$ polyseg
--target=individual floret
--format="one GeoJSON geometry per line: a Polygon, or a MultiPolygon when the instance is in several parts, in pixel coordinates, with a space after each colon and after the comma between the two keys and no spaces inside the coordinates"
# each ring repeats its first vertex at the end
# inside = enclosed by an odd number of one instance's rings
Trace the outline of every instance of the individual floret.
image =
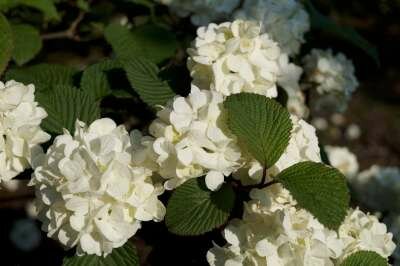
{"type": "Polygon", "coordinates": [[[325,151],[328,157],[329,161],[332,166],[336,168],[344,175],[350,179],[356,175],[358,173],[359,167],[358,163],[357,158],[347,147],[325,146],[325,151]]]}

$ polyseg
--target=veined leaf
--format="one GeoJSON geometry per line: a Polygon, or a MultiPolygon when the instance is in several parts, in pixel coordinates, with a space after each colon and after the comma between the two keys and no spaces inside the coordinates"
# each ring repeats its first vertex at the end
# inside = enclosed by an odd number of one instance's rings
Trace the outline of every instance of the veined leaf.
{"type": "Polygon", "coordinates": [[[138,94],[142,100],[146,103],[151,106],[161,105],[165,105],[168,100],[172,99],[175,95],[174,91],[170,87],[166,81],[162,81],[158,76],[159,70],[157,66],[153,63],[145,58],[139,57],[134,57],[136,58],[122,59],[120,60],[127,75],[129,81],[132,87],[138,94]]]}
{"type": "Polygon", "coordinates": [[[282,171],[275,179],[283,184],[284,187],[289,190],[292,195],[297,202],[299,206],[307,210],[312,214],[324,225],[330,229],[338,229],[347,214],[350,199],[345,177],[336,169],[325,165],[321,163],[307,161],[298,163],[282,171]]]}
{"type": "Polygon", "coordinates": [[[345,258],[346,259],[342,262],[340,266],[387,266],[388,264],[387,260],[381,256],[377,253],[372,251],[358,251],[345,258]]]}
{"type": "Polygon", "coordinates": [[[89,124],[100,117],[100,110],[98,105],[92,97],[86,93],[74,87],[58,85],[53,90],[40,93],[37,93],[36,98],[39,103],[48,113],[48,117],[41,124],[44,130],[54,133],[62,133],[63,128],[68,129],[71,133],[74,132],[75,127],[75,123],[77,119],[89,124]]]}
{"type": "Polygon", "coordinates": [[[282,154],[288,145],[292,128],[292,125],[288,111],[275,101],[264,96],[256,94],[246,93],[239,93],[228,97],[225,101],[224,105],[228,112],[228,125],[231,130],[239,139],[256,159],[263,165],[268,168],[275,164],[282,154]]]}
{"type": "Polygon", "coordinates": [[[0,11],[0,65],[0,77],[3,72],[7,66],[9,61],[11,58],[14,46],[13,40],[13,36],[11,28],[6,18],[0,11]]]}
{"type": "Polygon", "coordinates": [[[111,254],[110,254],[105,257],[94,255],[75,256],[69,257],[65,257],[63,261],[63,266],[139,266],[139,259],[135,247],[131,243],[127,242],[124,246],[113,250],[111,254]]]}
{"type": "Polygon", "coordinates": [[[187,181],[176,189],[173,193],[167,205],[166,224],[170,232],[180,235],[200,235],[210,231],[224,224],[228,219],[234,204],[235,194],[229,184],[225,184],[217,191],[211,191],[207,188],[203,179],[195,178],[187,181]]]}
{"type": "Polygon", "coordinates": [[[43,13],[46,20],[58,20],[61,18],[60,17],[55,6],[55,4],[53,0],[0,0],[0,11],[7,11],[20,5],[22,5],[30,7],[38,10],[42,12],[43,13]]]}
{"type": "Polygon", "coordinates": [[[38,54],[42,47],[42,42],[41,38],[37,29],[30,25],[24,24],[20,24],[16,25],[11,26],[13,33],[14,37],[14,41],[15,47],[14,46],[13,56],[12,56],[14,60],[18,65],[22,65],[26,63],[32,59],[38,54]]]}

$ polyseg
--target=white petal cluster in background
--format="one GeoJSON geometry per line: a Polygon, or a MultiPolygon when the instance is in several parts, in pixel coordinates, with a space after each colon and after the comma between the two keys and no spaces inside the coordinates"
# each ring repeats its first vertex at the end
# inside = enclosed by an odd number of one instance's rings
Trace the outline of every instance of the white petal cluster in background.
{"type": "Polygon", "coordinates": [[[34,154],[41,149],[39,145],[49,140],[51,137],[40,128],[41,122],[47,115],[46,111],[35,102],[35,87],[31,84],[26,86],[23,84],[12,80],[5,83],[0,82],[0,174],[0,181],[8,181],[23,171],[30,166],[34,154]]]}
{"type": "Polygon", "coordinates": [[[289,193],[278,184],[262,190],[253,190],[250,195],[252,199],[245,204],[245,211],[243,219],[232,220],[222,233],[228,244],[221,247],[216,245],[208,252],[207,259],[210,265],[214,266],[237,265],[272,265],[276,266],[303,265],[311,265],[326,266],[339,265],[342,260],[351,253],[361,250],[372,250],[387,258],[395,250],[395,245],[392,240],[392,234],[387,232],[386,226],[378,221],[376,217],[364,213],[357,209],[349,211],[345,220],[337,232],[327,229],[314,218],[310,213],[303,209],[296,209],[296,203],[291,198],[289,193]]]}
{"type": "Polygon", "coordinates": [[[300,2],[296,0],[246,0],[241,8],[236,12],[235,17],[237,19],[241,19],[261,21],[262,33],[268,33],[272,39],[278,42],[283,52],[291,56],[296,54],[299,52],[301,44],[305,42],[304,35],[310,28],[309,16],[300,2]]]}
{"type": "Polygon", "coordinates": [[[351,60],[347,59],[345,55],[341,53],[334,55],[331,49],[326,50],[314,49],[303,58],[304,68],[307,82],[311,83],[316,85],[316,97],[313,101],[313,104],[317,110],[321,110],[325,108],[334,109],[340,112],[344,111],[347,107],[347,103],[358,86],[358,82],[355,76],[353,64],[351,60]]]}
{"type": "Polygon", "coordinates": [[[359,168],[358,161],[356,155],[350,151],[347,147],[327,146],[325,146],[325,151],[332,166],[336,168],[344,175],[348,178],[350,179],[355,176],[358,172],[359,168]]]}
{"type": "Polygon", "coordinates": [[[42,229],[48,232],[48,236],[58,240],[68,248],[76,246],[78,255],[86,254],[107,255],[115,248],[122,246],[141,226],[141,221],[161,221],[165,213],[165,207],[157,198],[163,191],[163,187],[153,183],[151,178],[152,172],[147,168],[133,166],[130,150],[131,146],[129,134],[123,126],[118,126],[110,119],[105,118],[94,121],[88,128],[83,122],[77,121],[74,136],[66,131],[56,138],[54,142],[35,167],[31,182],[35,187],[37,197],[38,219],[43,222],[42,229]]]}
{"type": "MultiPolygon", "coordinates": [[[[283,170],[299,162],[307,161],[320,162],[321,160],[319,146],[315,128],[303,120],[291,114],[291,118],[293,126],[289,143],[286,149],[274,166],[271,166],[268,170],[268,174],[275,176],[283,170]]],[[[245,167],[241,168],[238,172],[234,173],[234,177],[241,180],[245,184],[251,184],[260,183],[262,176],[262,167],[260,163],[255,160],[248,159],[245,167]]]]}
{"type": "Polygon", "coordinates": [[[168,5],[172,12],[176,14],[180,17],[186,17],[191,15],[191,20],[193,24],[198,26],[207,24],[211,22],[215,22],[223,20],[229,18],[234,9],[240,4],[240,0],[190,0],[156,0],[164,5],[168,5]]]}
{"type": "Polygon", "coordinates": [[[193,83],[201,89],[208,89],[217,91],[225,95],[229,95],[241,92],[250,92],[260,94],[269,97],[277,97],[277,92],[276,83],[280,74],[279,59],[281,55],[280,49],[277,44],[270,38],[268,34],[260,34],[261,29],[258,23],[248,21],[236,20],[233,22],[228,22],[220,24],[209,24],[208,26],[198,28],[197,32],[197,36],[188,52],[189,56],[187,65],[193,79],[193,83]]]}
{"type": "Polygon", "coordinates": [[[240,166],[238,162],[241,155],[240,151],[233,136],[228,133],[222,111],[223,95],[215,91],[201,90],[192,85],[191,93],[186,97],[177,97],[157,114],[158,118],[151,124],[149,130],[151,135],[155,137],[153,148],[157,156],[156,161],[159,166],[159,175],[167,179],[164,185],[166,189],[173,189],[189,179],[205,175],[207,187],[213,190],[218,189],[224,180],[224,176],[228,176],[240,166]]]}
{"type": "Polygon", "coordinates": [[[374,211],[386,211],[400,214],[400,169],[397,167],[386,167],[374,165],[368,169],[363,171],[349,181],[355,193],[356,199],[365,206],[374,211]]]}

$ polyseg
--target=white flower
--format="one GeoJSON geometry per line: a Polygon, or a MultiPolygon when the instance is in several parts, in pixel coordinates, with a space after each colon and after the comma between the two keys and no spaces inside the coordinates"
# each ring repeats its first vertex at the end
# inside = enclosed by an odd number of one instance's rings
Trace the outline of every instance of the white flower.
{"type": "Polygon", "coordinates": [[[194,25],[205,25],[211,22],[216,22],[228,18],[232,12],[239,4],[241,0],[189,0],[156,0],[161,3],[169,6],[172,11],[181,17],[186,17],[191,15],[191,20],[194,25]]]}
{"type": "Polygon", "coordinates": [[[83,122],[77,121],[74,137],[66,130],[63,135],[58,136],[36,167],[31,182],[35,186],[37,198],[38,218],[43,222],[42,229],[48,232],[48,236],[58,240],[68,248],[76,246],[78,255],[86,254],[107,255],[115,248],[122,246],[140,227],[140,222],[152,220],[159,221],[164,218],[165,208],[157,198],[163,191],[162,186],[153,184],[151,177],[152,172],[148,168],[134,166],[130,156],[131,145],[128,133],[123,126],[118,126],[110,119],[105,118],[94,121],[88,128],[83,122]]]}
{"type": "Polygon", "coordinates": [[[343,258],[352,253],[361,250],[365,250],[374,251],[386,258],[392,254],[396,246],[392,240],[392,233],[387,233],[387,228],[385,224],[379,222],[375,216],[364,213],[358,209],[356,209],[349,212],[343,223],[339,229],[339,236],[345,246],[344,250],[345,254],[343,258]]]}
{"type": "Polygon", "coordinates": [[[325,50],[313,49],[310,54],[305,56],[303,59],[304,67],[307,81],[316,84],[316,90],[319,96],[316,96],[315,103],[316,109],[324,109],[325,107],[334,108],[341,112],[345,110],[353,92],[357,89],[358,83],[354,73],[354,67],[352,61],[346,58],[344,54],[340,53],[334,55],[331,49],[325,50]]]}
{"type": "Polygon", "coordinates": [[[397,213],[400,213],[400,169],[397,167],[384,167],[375,165],[370,168],[362,172],[350,180],[351,185],[355,193],[357,199],[362,204],[375,211],[389,211],[397,213]]]}
{"type": "Polygon", "coordinates": [[[325,266],[339,265],[344,258],[353,252],[360,250],[374,250],[386,258],[394,251],[394,244],[391,239],[392,235],[386,231],[386,227],[377,221],[376,217],[365,214],[358,210],[350,210],[344,222],[339,229],[339,233],[326,228],[306,210],[296,208],[296,203],[291,197],[289,193],[279,185],[273,185],[267,188],[251,192],[251,201],[245,204],[245,211],[242,219],[233,219],[225,229],[223,235],[227,242],[226,246],[220,247],[216,245],[208,252],[207,257],[209,264],[213,266],[238,265],[253,265],[257,266],[272,265],[277,266],[304,265],[325,266]]]}
{"type": "Polygon", "coordinates": [[[329,160],[332,166],[338,169],[341,173],[345,175],[346,177],[351,178],[357,174],[358,172],[359,167],[357,159],[357,157],[346,147],[324,146],[325,150],[327,154],[329,160]]]}
{"type": "MultiPolygon", "coordinates": [[[[293,126],[289,143],[286,149],[274,166],[271,166],[267,171],[269,175],[274,176],[283,170],[299,162],[308,161],[320,162],[321,160],[319,146],[315,128],[303,120],[296,117],[292,114],[291,119],[293,126]]],[[[248,156],[243,160],[247,161],[246,165],[233,175],[236,178],[241,180],[245,184],[259,183],[262,176],[262,165],[253,159],[248,159],[252,156],[248,156]]]]}
{"type": "Polygon", "coordinates": [[[196,87],[192,85],[192,90],[188,97],[177,97],[167,106],[157,113],[158,117],[151,125],[149,129],[151,134],[156,138],[153,145],[154,151],[159,157],[155,160],[159,165],[159,175],[167,179],[165,188],[172,189],[180,185],[188,179],[206,175],[206,185],[212,190],[218,189],[222,184],[225,176],[229,175],[240,166],[238,162],[241,154],[233,137],[228,133],[222,113],[223,96],[216,91],[200,90],[196,87]]]}
{"type": "Polygon", "coordinates": [[[296,0],[245,0],[242,8],[237,11],[235,15],[235,18],[261,21],[262,31],[268,33],[272,39],[278,42],[284,53],[291,55],[295,55],[299,52],[301,44],[305,42],[304,34],[309,31],[310,27],[309,17],[303,6],[296,0]]]}
{"type": "Polygon", "coordinates": [[[5,83],[0,82],[0,174],[0,181],[8,181],[23,171],[30,166],[36,153],[41,149],[39,145],[49,140],[51,137],[40,128],[40,123],[47,115],[44,109],[38,106],[34,98],[35,87],[31,84],[26,86],[23,84],[12,80],[5,83]]]}
{"type": "Polygon", "coordinates": [[[257,23],[247,21],[237,20],[232,23],[228,22],[220,24],[210,24],[205,27],[200,27],[197,31],[197,37],[194,41],[191,48],[188,49],[188,66],[195,85],[202,89],[208,89],[217,91],[225,95],[229,95],[241,92],[250,92],[264,95],[268,97],[277,97],[277,91],[276,84],[281,72],[279,61],[281,54],[278,45],[266,34],[260,34],[260,27],[257,23]]]}

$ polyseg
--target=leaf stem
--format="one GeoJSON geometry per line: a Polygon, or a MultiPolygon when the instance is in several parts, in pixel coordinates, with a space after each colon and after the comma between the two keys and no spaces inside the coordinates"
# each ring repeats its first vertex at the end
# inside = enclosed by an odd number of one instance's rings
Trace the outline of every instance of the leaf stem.
{"type": "Polygon", "coordinates": [[[41,36],[42,40],[64,39],[69,39],[74,40],[79,42],[80,38],[77,34],[77,30],[78,26],[83,19],[86,13],[84,11],[80,11],[78,15],[75,19],[71,24],[67,30],[61,31],[43,34],[41,36]]]}

